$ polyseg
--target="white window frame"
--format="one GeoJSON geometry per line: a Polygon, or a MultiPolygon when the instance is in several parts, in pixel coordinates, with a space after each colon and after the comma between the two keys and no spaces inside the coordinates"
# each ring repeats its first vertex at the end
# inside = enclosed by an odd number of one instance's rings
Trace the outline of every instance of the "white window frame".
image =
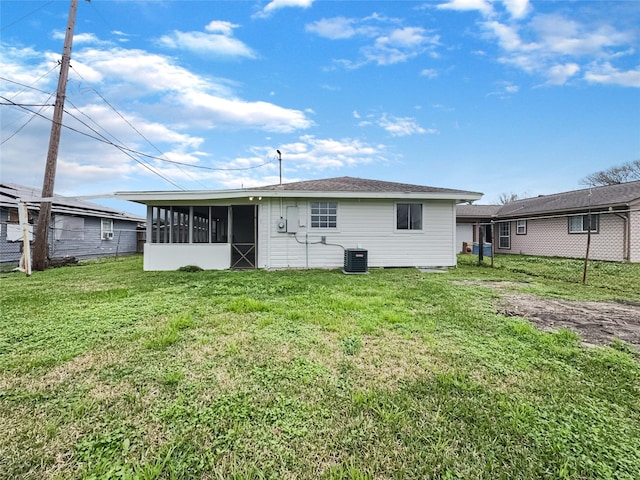
{"type": "Polygon", "coordinates": [[[527,233],[527,220],[517,220],[516,223],[516,235],[526,235],[527,233]]]}
{"type": "Polygon", "coordinates": [[[113,239],[114,234],[113,227],[113,219],[101,218],[101,240],[109,240],[113,239]]]}
{"type": "Polygon", "coordinates": [[[511,224],[510,220],[505,222],[498,222],[498,248],[505,250],[511,250],[511,224]],[[503,227],[506,227],[506,232],[507,233],[503,232],[503,227]],[[503,239],[506,239],[506,241],[503,245],[503,239]]]}
{"type": "Polygon", "coordinates": [[[419,232],[423,231],[424,225],[424,208],[422,203],[418,202],[398,202],[395,206],[395,230],[399,232],[419,232]],[[400,227],[399,224],[400,217],[399,212],[400,205],[404,205],[408,206],[407,211],[406,227],[400,227]],[[418,222],[413,218],[414,214],[412,214],[412,207],[416,207],[414,206],[419,206],[420,217],[419,220],[419,226],[414,226],[418,222]]]}
{"type": "Polygon", "coordinates": [[[599,233],[599,214],[582,214],[580,215],[573,215],[568,218],[568,230],[569,234],[583,234],[588,232],[587,228],[584,226],[589,222],[588,217],[591,216],[591,233],[599,233]],[[578,224],[579,222],[579,229],[575,228],[578,224]]]}
{"type": "Polygon", "coordinates": [[[309,204],[309,224],[311,229],[318,230],[336,230],[338,227],[338,202],[334,201],[311,201],[309,204]]]}

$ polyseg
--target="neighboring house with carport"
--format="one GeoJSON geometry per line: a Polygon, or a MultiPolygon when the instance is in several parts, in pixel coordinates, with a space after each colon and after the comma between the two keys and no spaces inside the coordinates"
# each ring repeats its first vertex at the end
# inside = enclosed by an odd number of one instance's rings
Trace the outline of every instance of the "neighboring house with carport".
{"type": "Polygon", "coordinates": [[[494,216],[495,253],[585,258],[589,239],[589,258],[596,260],[640,262],[640,180],[614,185],[595,187],[514,201],[503,205],[494,216]]]}
{"type": "MultiPolygon", "coordinates": [[[[132,254],[138,251],[139,236],[143,238],[145,218],[106,207],[90,202],[58,196],[54,196],[52,203],[52,214],[48,238],[50,259],[71,256],[79,259],[132,254]]],[[[41,190],[10,183],[1,183],[0,188],[0,263],[19,263],[22,249],[22,232],[19,222],[18,206],[20,200],[27,206],[29,224],[27,228],[32,242],[39,211],[41,190]]]]}
{"type": "Polygon", "coordinates": [[[462,204],[457,206],[456,217],[456,234],[458,251],[462,253],[471,253],[472,243],[479,243],[480,227],[483,227],[483,243],[492,243],[493,234],[491,222],[501,207],[501,205],[484,205],[462,204]]]}
{"type": "Polygon", "coordinates": [[[115,197],[147,205],[147,238],[144,248],[144,270],[173,270],[182,266],[193,265],[206,269],[250,268],[276,269],[291,268],[337,268],[345,265],[345,250],[366,250],[368,267],[456,266],[456,204],[481,199],[482,193],[348,177],[339,177],[236,190],[133,192],[117,192],[115,197]]]}

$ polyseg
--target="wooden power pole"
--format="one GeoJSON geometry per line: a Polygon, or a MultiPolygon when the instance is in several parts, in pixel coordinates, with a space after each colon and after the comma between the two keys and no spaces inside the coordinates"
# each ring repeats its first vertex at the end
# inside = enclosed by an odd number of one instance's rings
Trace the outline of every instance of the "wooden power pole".
{"type": "Polygon", "coordinates": [[[49,145],[42,191],[41,195],[43,199],[41,203],[38,217],[33,250],[33,270],[43,271],[46,267],[48,252],[48,233],[51,215],[51,198],[54,194],[54,185],[61,131],[67,81],[70,62],[73,37],[78,0],[71,0],[70,8],[64,44],[59,78],[53,116],[49,145]]]}

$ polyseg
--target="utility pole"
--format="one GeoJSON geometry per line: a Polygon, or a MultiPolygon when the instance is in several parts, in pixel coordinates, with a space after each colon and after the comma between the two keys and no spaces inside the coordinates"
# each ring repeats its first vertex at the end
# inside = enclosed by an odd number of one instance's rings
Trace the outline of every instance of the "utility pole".
{"type": "Polygon", "coordinates": [[[40,271],[46,269],[48,249],[48,233],[51,214],[51,198],[54,194],[54,185],[60,139],[68,73],[70,62],[73,37],[78,0],[71,0],[66,33],[64,42],[60,73],[53,116],[48,152],[41,196],[45,200],[41,202],[38,218],[34,244],[33,259],[33,269],[40,271]]]}

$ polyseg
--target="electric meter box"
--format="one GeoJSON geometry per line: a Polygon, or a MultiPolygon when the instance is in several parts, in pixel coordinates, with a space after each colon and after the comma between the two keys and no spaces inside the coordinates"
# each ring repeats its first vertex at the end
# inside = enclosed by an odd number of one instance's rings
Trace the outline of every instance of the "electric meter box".
{"type": "Polygon", "coordinates": [[[286,210],[286,222],[285,229],[286,227],[286,232],[291,233],[297,233],[299,225],[299,210],[297,206],[289,206],[286,210]]]}

